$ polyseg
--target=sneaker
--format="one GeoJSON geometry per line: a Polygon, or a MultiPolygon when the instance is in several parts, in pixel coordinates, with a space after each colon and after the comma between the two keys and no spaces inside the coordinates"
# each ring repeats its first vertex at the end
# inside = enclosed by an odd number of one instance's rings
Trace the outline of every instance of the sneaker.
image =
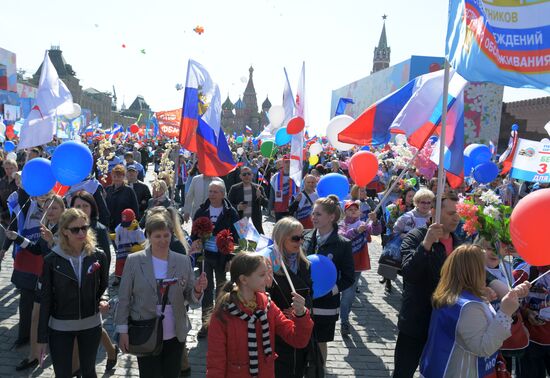
{"type": "Polygon", "coordinates": [[[208,329],[207,327],[203,325],[200,330],[199,330],[197,334],[197,338],[202,339],[206,338],[208,334],[208,329]]]}
{"type": "Polygon", "coordinates": [[[341,335],[342,337],[346,337],[350,335],[350,328],[349,324],[347,324],[343,323],[342,325],[341,323],[341,335]]]}

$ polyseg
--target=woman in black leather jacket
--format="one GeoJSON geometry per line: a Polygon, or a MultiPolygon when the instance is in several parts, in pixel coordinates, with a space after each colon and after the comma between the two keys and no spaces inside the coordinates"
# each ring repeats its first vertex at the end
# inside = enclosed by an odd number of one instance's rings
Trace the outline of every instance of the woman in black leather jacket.
{"type": "MultiPolygon", "coordinates": [[[[272,238],[280,253],[296,292],[305,298],[305,305],[309,310],[312,306],[312,284],[310,268],[310,264],[301,248],[303,237],[303,226],[299,221],[291,217],[284,217],[276,223],[273,230],[272,238]]],[[[310,340],[310,344],[305,348],[298,349],[288,344],[281,338],[276,336],[275,351],[279,356],[275,361],[275,377],[300,378],[304,377],[309,360],[314,360],[314,354],[316,350],[310,340]]],[[[283,312],[288,317],[292,317],[292,290],[282,268],[274,273],[273,282],[268,291],[272,300],[283,312]]]]}
{"type": "Polygon", "coordinates": [[[90,232],[90,222],[85,213],[77,209],[68,209],[60,217],[58,234],[59,242],[45,259],[41,281],[42,285],[40,294],[41,304],[38,328],[38,340],[41,356],[45,353],[48,342],[56,377],[70,377],[72,373],[71,358],[75,337],[78,343],[81,372],[83,377],[96,377],[95,360],[101,336],[101,323],[100,310],[105,311],[109,304],[101,298],[108,285],[108,269],[106,255],[100,250],[96,249],[94,232],[90,232]]]}

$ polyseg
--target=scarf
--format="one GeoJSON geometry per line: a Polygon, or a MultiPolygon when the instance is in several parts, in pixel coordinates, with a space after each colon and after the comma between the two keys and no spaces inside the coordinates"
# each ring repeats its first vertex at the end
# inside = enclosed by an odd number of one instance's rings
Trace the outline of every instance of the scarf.
{"type": "Polygon", "coordinates": [[[230,314],[239,318],[247,322],[248,326],[248,343],[249,365],[249,372],[252,376],[256,377],[259,371],[258,366],[258,349],[255,325],[256,321],[260,320],[262,331],[262,342],[264,353],[267,356],[271,355],[272,351],[270,341],[270,336],[269,325],[267,315],[270,305],[269,294],[267,298],[268,302],[265,310],[257,309],[250,315],[244,312],[234,303],[230,303],[227,305],[227,309],[230,314]]]}
{"type": "Polygon", "coordinates": [[[287,259],[290,270],[295,274],[297,274],[298,270],[298,263],[297,254],[285,254],[287,259]]]}

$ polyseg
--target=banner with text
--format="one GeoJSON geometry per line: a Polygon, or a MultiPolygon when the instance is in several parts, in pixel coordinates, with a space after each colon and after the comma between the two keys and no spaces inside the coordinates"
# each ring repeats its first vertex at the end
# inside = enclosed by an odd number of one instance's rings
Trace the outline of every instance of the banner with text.
{"type": "Polygon", "coordinates": [[[550,90],[550,12],[550,0],[513,1],[509,0],[451,0],[449,4],[449,21],[447,31],[447,40],[446,53],[451,64],[461,76],[470,81],[489,82],[515,87],[529,87],[550,90]]]}
{"type": "Polygon", "coordinates": [[[155,113],[159,126],[159,133],[169,138],[177,138],[179,137],[182,109],[178,109],[167,111],[161,111],[155,113]]]}
{"type": "Polygon", "coordinates": [[[518,143],[510,175],[512,178],[532,182],[550,183],[550,143],[545,143],[518,138],[518,143]]]}

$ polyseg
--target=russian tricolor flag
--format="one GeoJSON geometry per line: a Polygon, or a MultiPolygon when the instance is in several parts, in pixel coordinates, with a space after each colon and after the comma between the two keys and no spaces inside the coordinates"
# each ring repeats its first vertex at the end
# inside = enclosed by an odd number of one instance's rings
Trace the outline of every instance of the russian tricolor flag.
{"type": "Polygon", "coordinates": [[[245,127],[245,131],[250,134],[254,133],[253,132],[252,128],[250,126],[246,125],[245,127]]]}
{"type": "MultiPolygon", "coordinates": [[[[433,134],[439,134],[442,111],[442,95],[444,84],[444,70],[419,76],[396,91],[388,95],[369,107],[358,118],[339,134],[338,139],[342,142],[360,145],[384,145],[391,139],[391,133],[398,133],[405,134],[410,145],[420,149],[433,134]]],[[[448,112],[453,114],[455,121],[448,123],[447,134],[445,144],[454,160],[448,167],[453,167],[452,173],[458,177],[463,177],[463,172],[458,171],[463,165],[463,101],[459,101],[454,108],[457,98],[461,98],[465,86],[468,82],[451,69],[449,77],[448,112]]],[[[453,180],[455,186],[459,180],[453,180]]]]}
{"type": "Polygon", "coordinates": [[[221,99],[218,85],[214,83],[206,69],[196,61],[189,60],[182,112],[182,117],[179,140],[180,144],[188,150],[197,154],[199,169],[202,174],[209,176],[224,176],[234,169],[236,165],[220,125],[221,109],[221,99]],[[201,115],[201,110],[207,105],[206,111],[201,115]]]}

